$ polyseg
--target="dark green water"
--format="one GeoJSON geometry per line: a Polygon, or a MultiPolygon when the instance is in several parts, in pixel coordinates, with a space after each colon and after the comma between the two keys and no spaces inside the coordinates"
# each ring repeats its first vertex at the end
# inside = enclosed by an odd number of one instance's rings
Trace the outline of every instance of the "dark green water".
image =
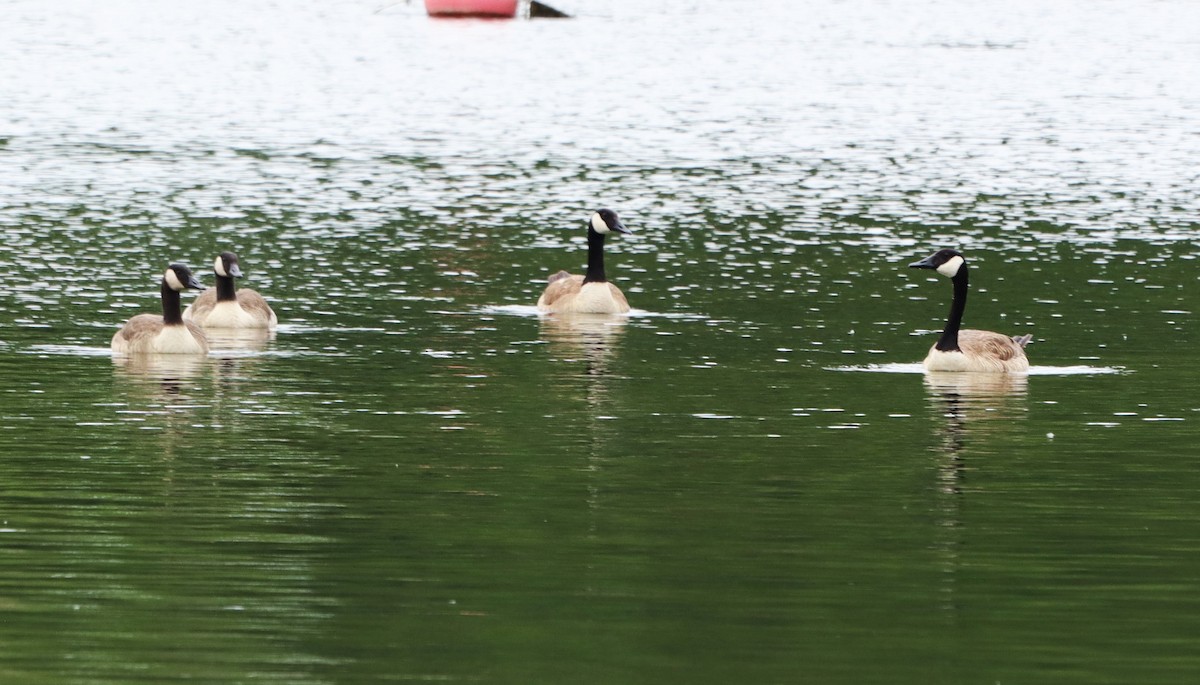
{"type": "Polygon", "coordinates": [[[1188,3],[1127,4],[1102,17],[1079,5],[993,10],[939,2],[912,9],[772,3],[754,17],[718,2],[672,3],[647,16],[636,2],[560,4],[582,16],[568,23],[447,23],[359,2],[213,10],[118,2],[107,16],[81,4],[44,17],[34,3],[16,3],[2,85],[11,90],[0,156],[0,544],[0,683],[357,683],[427,681],[522,683],[1192,683],[1200,673],[1200,527],[1196,329],[1195,115],[1200,70],[1159,70],[1163,58],[1196,64],[1188,3]],[[270,341],[222,341],[201,360],[112,360],[107,341],[125,317],[155,308],[158,273],[172,259],[205,269],[218,249],[237,250],[251,285],[271,298],[283,325],[270,341]],[[923,376],[916,366],[942,325],[950,285],[904,265],[946,244],[961,247],[972,261],[968,325],[1035,336],[1030,377],[923,376]],[[638,310],[629,319],[561,321],[531,311],[547,273],[583,265],[582,222],[599,203],[616,207],[636,235],[609,241],[609,272],[638,310]],[[610,60],[576,49],[600,34],[614,42],[610,60]],[[1088,71],[1120,56],[1124,70],[1088,71]],[[476,50],[499,59],[466,68],[476,50]]]}

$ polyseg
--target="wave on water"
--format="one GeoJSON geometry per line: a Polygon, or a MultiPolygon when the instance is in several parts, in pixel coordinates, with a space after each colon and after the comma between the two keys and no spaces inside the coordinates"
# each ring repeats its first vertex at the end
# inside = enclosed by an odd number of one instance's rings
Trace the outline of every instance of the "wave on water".
{"type": "Polygon", "coordinates": [[[108,347],[94,347],[78,345],[48,344],[36,344],[23,351],[26,354],[45,354],[88,357],[111,356],[113,351],[108,347]]]}
{"type": "MultiPolygon", "coordinates": [[[[1085,365],[1073,365],[1071,366],[1033,366],[1023,375],[1034,376],[1096,375],[1104,375],[1130,373],[1128,369],[1116,367],[1100,367],[1085,365]]],[[[888,363],[886,364],[877,364],[850,366],[825,367],[830,371],[880,373],[919,374],[928,373],[921,363],[888,363]]]]}
{"type": "MultiPolygon", "coordinates": [[[[535,306],[529,305],[483,305],[467,312],[457,312],[443,311],[442,314],[459,314],[470,313],[488,315],[501,315],[531,317],[549,317],[555,314],[541,311],[535,306]]],[[[572,314],[572,316],[624,317],[631,319],[660,318],[682,320],[709,320],[706,315],[691,313],[664,313],[635,309],[623,314],[598,314],[594,315],[582,314],[572,314]]]]}
{"type": "MultiPolygon", "coordinates": [[[[340,354],[332,354],[328,352],[298,351],[271,349],[258,349],[251,347],[239,347],[235,345],[222,345],[218,343],[213,345],[208,356],[219,358],[284,357],[317,356],[345,356],[340,354]]],[[[85,357],[113,357],[112,350],[108,347],[95,347],[79,345],[49,344],[36,344],[18,352],[22,354],[85,357]]],[[[170,359],[173,354],[165,356],[170,359]]]]}

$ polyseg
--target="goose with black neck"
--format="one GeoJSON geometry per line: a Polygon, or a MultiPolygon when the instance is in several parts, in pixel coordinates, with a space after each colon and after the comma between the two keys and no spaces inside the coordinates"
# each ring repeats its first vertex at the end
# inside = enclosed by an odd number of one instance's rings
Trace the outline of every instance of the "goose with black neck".
{"type": "Polygon", "coordinates": [[[592,214],[588,223],[588,261],[586,273],[582,276],[560,271],[549,277],[549,283],[537,303],[537,307],[541,312],[558,313],[604,314],[618,314],[630,312],[630,307],[624,293],[615,285],[607,281],[604,262],[604,245],[606,236],[613,232],[627,234],[632,233],[620,220],[616,212],[610,209],[600,209],[592,214]]]}
{"type": "Polygon", "coordinates": [[[208,341],[202,329],[190,322],[183,319],[180,309],[180,293],[185,289],[205,290],[187,267],[181,264],[171,264],[163,275],[160,288],[162,308],[162,315],[140,314],[130,318],[111,340],[110,347],[115,354],[155,353],[160,354],[206,354],[209,348],[208,341]]]}
{"type": "Polygon", "coordinates": [[[215,292],[210,290],[198,296],[183,314],[183,318],[207,329],[274,329],[277,324],[277,316],[265,299],[257,292],[249,288],[235,289],[235,279],[243,276],[236,253],[226,251],[217,256],[213,266],[216,284],[215,292]]]}
{"type": "Polygon", "coordinates": [[[961,328],[968,292],[968,265],[962,253],[952,249],[943,249],[923,259],[910,264],[911,268],[930,269],[952,280],[953,297],[949,316],[939,340],[933,345],[923,363],[926,369],[932,371],[957,371],[999,373],[1028,371],[1029,365],[1024,349],[1033,335],[1010,336],[988,331],[961,328]]]}

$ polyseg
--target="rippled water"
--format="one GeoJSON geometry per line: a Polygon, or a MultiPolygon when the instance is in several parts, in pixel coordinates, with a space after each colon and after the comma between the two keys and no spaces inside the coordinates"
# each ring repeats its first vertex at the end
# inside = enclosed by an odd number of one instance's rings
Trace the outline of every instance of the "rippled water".
{"type": "Polygon", "coordinates": [[[430,21],[415,2],[172,3],[8,2],[0,31],[0,414],[0,681],[21,683],[482,681],[527,682],[1195,682],[1199,545],[1194,458],[1200,409],[1194,349],[1200,95],[1200,5],[1187,2],[1038,3],[557,0],[572,21],[430,21]],[[205,270],[222,248],[239,252],[247,283],[270,298],[282,323],[271,339],[219,339],[208,359],[111,359],[107,340],[126,317],[157,307],[157,275],[172,260],[205,270]],[[999,378],[919,373],[948,307],[949,285],[904,265],[944,245],[966,250],[973,270],[967,325],[1033,335],[1031,375],[999,378]],[[613,206],[636,233],[609,241],[608,270],[637,310],[627,318],[566,320],[538,317],[532,307],[548,273],[584,264],[583,221],[594,207],[613,206]]]}

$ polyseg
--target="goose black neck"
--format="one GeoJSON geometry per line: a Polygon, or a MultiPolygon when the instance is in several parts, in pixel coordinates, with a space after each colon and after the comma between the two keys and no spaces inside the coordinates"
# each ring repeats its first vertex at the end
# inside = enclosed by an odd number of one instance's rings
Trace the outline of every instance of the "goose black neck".
{"type": "Polygon", "coordinates": [[[953,298],[949,315],[943,332],[935,348],[940,351],[960,351],[958,343],[958,336],[967,298],[968,288],[968,281],[967,268],[964,263],[952,279],[953,287],[953,298]]]}
{"type": "Polygon", "coordinates": [[[236,293],[234,279],[232,276],[222,276],[218,275],[215,277],[216,285],[216,297],[219,302],[236,300],[236,293]]]}
{"type": "Polygon", "coordinates": [[[183,323],[180,306],[180,293],[172,289],[164,280],[161,286],[161,295],[163,320],[165,325],[179,325],[183,323]]]}
{"type": "Polygon", "coordinates": [[[606,282],[603,254],[605,235],[597,232],[589,226],[588,233],[588,265],[583,283],[590,283],[594,282],[601,283],[606,282]]]}

